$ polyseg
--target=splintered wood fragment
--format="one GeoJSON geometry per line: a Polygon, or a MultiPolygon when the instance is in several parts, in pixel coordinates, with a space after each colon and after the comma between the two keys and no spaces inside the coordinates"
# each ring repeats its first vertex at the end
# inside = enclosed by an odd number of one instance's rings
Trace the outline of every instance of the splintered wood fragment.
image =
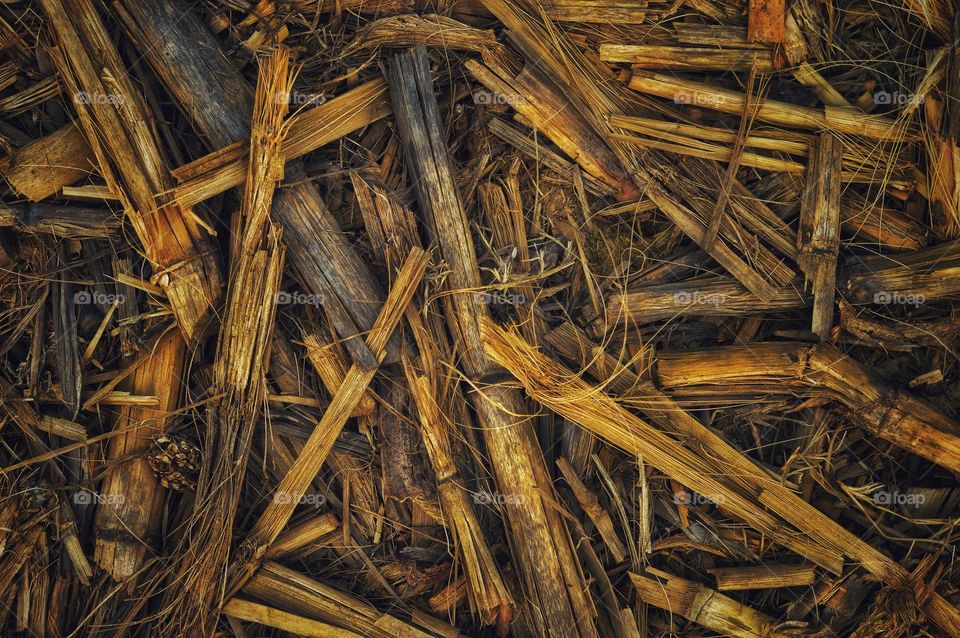
{"type": "MultiPolygon", "coordinates": [[[[537,142],[532,136],[512,126],[500,118],[493,117],[488,124],[489,131],[521,152],[561,175],[572,175],[573,171],[577,165],[565,159],[551,149],[537,142]]],[[[618,190],[587,173],[581,173],[585,188],[593,195],[614,195],[618,190]]]]}
{"type": "Polygon", "coordinates": [[[47,415],[44,415],[36,426],[42,430],[71,441],[84,441],[87,437],[87,432],[83,425],[75,422],[47,415]]]}
{"type": "Polygon", "coordinates": [[[14,153],[0,161],[0,174],[6,179],[16,192],[28,198],[34,202],[38,202],[57,193],[62,187],[72,184],[90,175],[96,164],[96,160],[83,134],[77,125],[72,122],[63,127],[18,149],[14,153]]]}
{"type": "Polygon", "coordinates": [[[646,603],[679,615],[714,632],[737,638],[790,638],[802,635],[795,631],[779,630],[775,619],[705,586],[699,583],[673,576],[661,579],[650,578],[630,572],[629,576],[640,598],[646,603]]]}
{"type": "Polygon", "coordinates": [[[713,568],[705,570],[716,579],[718,591],[733,591],[759,589],[774,589],[783,587],[806,586],[813,585],[816,581],[816,571],[813,565],[789,565],[765,563],[759,565],[744,567],[720,568],[713,568]]]}
{"type": "Polygon", "coordinates": [[[417,15],[403,14],[379,19],[357,30],[353,40],[346,47],[345,54],[354,50],[386,46],[395,47],[421,45],[457,50],[464,50],[481,53],[499,46],[493,31],[476,29],[446,16],[434,14],[417,15]]]}
{"type": "Polygon", "coordinates": [[[883,320],[875,314],[866,311],[861,307],[856,307],[841,299],[839,303],[840,317],[840,327],[864,343],[889,350],[910,352],[920,347],[940,347],[944,343],[950,343],[960,336],[960,322],[953,318],[933,321],[913,321],[908,323],[898,320],[883,320]]]}
{"type": "Polygon", "coordinates": [[[816,140],[808,162],[805,187],[801,204],[800,221],[797,238],[798,250],[798,266],[805,276],[807,283],[812,285],[813,303],[812,331],[823,340],[828,340],[833,323],[837,262],[840,243],[841,199],[840,165],[842,158],[842,142],[830,134],[821,134],[816,140]]]}
{"type": "MultiPolygon", "coordinates": [[[[72,283],[58,279],[51,284],[51,296],[54,310],[53,317],[54,332],[57,336],[55,343],[57,373],[63,402],[68,407],[71,418],[75,418],[79,410],[83,383],[83,369],[81,365],[77,330],[76,305],[72,283]]],[[[57,263],[62,266],[66,266],[66,255],[65,250],[62,245],[57,252],[57,263]]]]}
{"type": "Polygon", "coordinates": [[[72,96],[81,127],[97,161],[100,173],[112,191],[119,197],[154,269],[154,277],[165,291],[187,341],[200,338],[222,294],[222,277],[212,242],[191,210],[172,202],[165,194],[173,184],[148,105],[135,87],[93,2],[89,0],[42,0],[42,4],[58,44],[50,53],[72,96]]]}
{"type": "Polygon", "coordinates": [[[847,261],[841,287],[848,302],[859,304],[917,307],[929,302],[953,300],[960,298],[960,248],[955,240],[913,252],[902,252],[891,255],[873,255],[853,258],[847,261]]]}
{"type": "MultiPolygon", "coordinates": [[[[349,361],[341,346],[331,339],[325,339],[323,343],[319,333],[313,332],[302,335],[303,343],[306,349],[306,357],[311,364],[327,390],[331,396],[335,395],[342,385],[349,369],[349,361]]],[[[351,416],[369,416],[375,413],[376,405],[375,400],[371,392],[367,391],[363,394],[351,416]]]]}
{"type": "MultiPolygon", "coordinates": [[[[301,498],[306,492],[330,452],[337,437],[366,391],[378,368],[363,368],[355,363],[347,373],[331,403],[300,452],[294,464],[280,482],[267,506],[244,542],[251,548],[253,560],[258,561],[286,526],[301,498]]],[[[403,316],[406,308],[425,272],[429,257],[422,249],[414,248],[397,276],[379,317],[367,338],[367,344],[378,360],[382,360],[387,341],[403,316]]],[[[246,565],[240,578],[241,583],[256,567],[256,561],[246,565]]]]}
{"type": "Polygon", "coordinates": [[[638,69],[671,69],[681,71],[748,71],[755,66],[758,73],[773,73],[776,69],[776,59],[773,50],[744,49],[728,48],[730,49],[643,45],[600,44],[600,56],[603,61],[615,63],[627,63],[638,69]]]}
{"type": "Polygon", "coordinates": [[[254,430],[267,401],[265,377],[274,326],[276,302],[285,258],[280,227],[269,222],[275,187],[283,177],[284,162],[281,149],[285,131],[284,122],[293,78],[289,68],[289,51],[282,46],[260,60],[251,136],[251,153],[241,208],[231,224],[230,277],[226,304],[213,367],[212,398],[207,405],[206,448],[196,490],[194,506],[187,533],[171,569],[173,585],[166,590],[165,599],[169,612],[163,623],[170,627],[186,622],[207,636],[213,633],[225,583],[232,538],[222,530],[232,528],[242,490],[254,430]]]}
{"type": "Polygon", "coordinates": [[[96,536],[95,561],[116,580],[122,582],[139,572],[151,548],[159,548],[158,537],[163,520],[162,512],[166,493],[145,457],[153,438],[164,432],[179,404],[183,390],[183,377],[186,360],[186,345],[178,332],[171,330],[150,346],[144,359],[126,364],[133,371],[124,386],[133,392],[157,395],[157,406],[150,408],[127,406],[121,408],[107,452],[107,459],[126,460],[109,465],[101,489],[103,501],[111,506],[97,508],[94,526],[96,536]]]}
{"type": "Polygon", "coordinates": [[[330,538],[340,527],[340,522],[333,513],[328,513],[313,517],[288,529],[279,535],[266,554],[264,558],[272,560],[280,558],[307,547],[320,545],[322,540],[330,538]]]}
{"type": "MultiPolygon", "coordinates": [[[[197,55],[196,51],[218,51],[219,43],[192,11],[184,11],[175,0],[157,0],[147,3],[136,0],[118,0],[112,5],[125,31],[138,46],[138,50],[199,132],[217,149],[240,143],[242,156],[249,138],[253,92],[235,66],[223,55],[197,55]]],[[[384,299],[382,288],[341,230],[321,197],[315,184],[308,180],[300,162],[290,162],[284,170],[291,183],[277,191],[272,213],[274,220],[283,225],[289,264],[306,291],[316,295],[354,360],[370,367],[377,362],[357,334],[371,329],[384,299]]],[[[357,87],[356,91],[367,96],[357,104],[352,97],[336,107],[339,118],[331,122],[329,110],[321,111],[322,117],[313,114],[316,108],[304,112],[300,132],[291,124],[284,145],[285,152],[298,148],[314,148],[325,140],[329,130],[353,121],[363,121],[377,105],[390,104],[382,98],[383,82],[376,81],[357,87]]],[[[241,184],[246,173],[246,161],[242,158],[228,163],[230,178],[234,184],[241,184]]],[[[399,357],[400,338],[396,338],[388,347],[387,362],[399,357]]],[[[370,8],[382,3],[369,3],[370,8]]]]}
{"type": "Polygon", "coordinates": [[[765,300],[759,298],[737,282],[725,277],[706,277],[701,279],[633,288],[621,293],[609,294],[604,319],[608,324],[627,322],[649,322],[685,316],[735,316],[748,317],[770,312],[804,308],[809,302],[809,296],[805,294],[797,281],[795,286],[776,289],[774,296],[765,300]]]}
{"type": "Polygon", "coordinates": [[[644,0],[547,0],[538,6],[551,20],[562,22],[614,24],[643,24],[648,14],[648,2],[644,0]]]}
{"type": "Polygon", "coordinates": [[[98,202],[109,201],[113,201],[123,203],[123,197],[112,189],[110,185],[89,184],[81,186],[63,186],[61,191],[62,196],[67,199],[84,199],[97,200],[98,202]]]}
{"type": "Polygon", "coordinates": [[[829,344],[766,343],[687,351],[679,353],[659,352],[655,372],[663,389],[677,394],[682,388],[710,387],[714,396],[737,391],[737,386],[761,385],[775,391],[779,388],[788,392],[806,389],[821,389],[847,406],[854,421],[883,439],[954,471],[960,471],[960,423],[928,404],[904,391],[886,384],[862,365],[829,344]]]}
{"type": "MultiPolygon", "coordinates": [[[[478,388],[472,400],[480,422],[498,489],[512,496],[505,504],[516,564],[529,605],[525,609],[535,635],[583,638],[597,636],[586,588],[568,532],[552,503],[549,474],[524,406],[518,390],[497,384],[478,388]]],[[[451,296],[446,308],[450,328],[458,344],[457,356],[463,373],[475,385],[498,369],[484,353],[478,324],[490,313],[486,304],[478,304],[472,292],[481,288],[480,274],[470,229],[454,177],[425,49],[417,48],[394,57],[387,70],[397,128],[404,146],[404,155],[420,208],[450,270],[444,286],[451,296]]]]}
{"type": "Polygon", "coordinates": [[[273,607],[238,598],[232,598],[224,607],[222,612],[226,615],[241,620],[279,629],[301,636],[316,638],[361,638],[359,634],[325,623],[293,614],[273,607]]]}
{"type": "Polygon", "coordinates": [[[316,619],[358,633],[367,638],[435,638],[432,634],[425,632],[394,616],[380,612],[367,602],[273,562],[267,562],[247,583],[243,591],[245,597],[257,599],[304,617],[316,619]]]}
{"type": "Polygon", "coordinates": [[[464,66],[489,90],[502,97],[514,109],[540,130],[569,157],[576,161],[588,174],[614,188],[620,198],[635,199],[637,193],[617,159],[603,141],[579,115],[577,110],[557,86],[537,67],[528,65],[516,75],[490,61],[485,65],[469,59],[464,66]]]}
{"type": "MultiPolygon", "coordinates": [[[[615,134],[615,138],[628,143],[719,161],[725,161],[730,155],[729,145],[737,140],[737,132],[726,129],[638,117],[612,116],[610,124],[642,134],[645,138],[629,135],[615,134]]],[[[900,175],[896,165],[886,162],[886,156],[878,157],[862,145],[845,145],[841,181],[847,183],[905,183],[906,175],[900,175]],[[863,170],[867,164],[873,164],[869,170],[863,170]]],[[[743,139],[747,147],[807,158],[812,140],[812,134],[766,129],[762,131],[752,131],[743,139]]],[[[806,165],[795,160],[745,151],[740,159],[742,164],[774,172],[803,173],[806,165]]]]}
{"type": "MultiPolygon", "coordinates": [[[[284,160],[291,161],[368,125],[389,114],[389,103],[386,99],[386,85],[380,80],[373,80],[319,105],[293,115],[289,124],[289,132],[283,148],[284,160]]],[[[174,170],[173,175],[182,182],[173,190],[173,198],[183,206],[192,206],[239,185],[243,184],[247,169],[249,146],[242,142],[238,142],[174,170]]]]}
{"type": "Polygon", "coordinates": [[[561,456],[557,461],[557,465],[584,511],[596,527],[616,563],[622,562],[626,557],[626,550],[616,531],[609,513],[601,505],[596,495],[584,484],[568,461],[561,456]]]}
{"type": "MultiPolygon", "coordinates": [[[[864,114],[852,108],[842,108],[827,106],[822,109],[800,106],[768,99],[757,108],[756,116],[758,120],[789,127],[819,130],[860,136],[885,141],[900,141],[916,137],[916,132],[906,123],[893,120],[884,116],[864,114]]],[[[647,71],[635,70],[628,85],[637,91],[673,100],[679,104],[690,104],[736,115],[742,114],[746,97],[744,93],[690,80],[671,77],[647,71]]]]}
{"type": "Polygon", "coordinates": [[[120,227],[120,216],[106,209],[89,208],[43,203],[6,204],[0,203],[0,228],[11,228],[22,233],[40,233],[76,239],[106,239],[115,234],[120,227]]]}
{"type": "MultiPolygon", "coordinates": [[[[647,424],[580,379],[568,369],[543,356],[513,332],[509,332],[486,320],[482,324],[484,346],[495,361],[508,369],[537,401],[578,423],[624,450],[640,456],[670,476],[716,502],[722,501],[724,510],[742,519],[753,527],[824,568],[840,574],[843,564],[834,557],[845,555],[882,581],[895,586],[909,576],[906,569],[786,488],[781,482],[679,408],[663,411],[663,400],[652,400],[652,406],[661,406],[661,423],[670,423],[685,445],[647,424]],[[709,445],[700,451],[695,442],[702,440],[709,445]],[[794,536],[787,524],[802,534],[794,536]],[[665,420],[674,412],[682,417],[665,420]]],[[[925,590],[915,596],[916,602],[936,625],[951,636],[960,636],[960,612],[937,593],[925,590]]],[[[839,357],[826,359],[816,365],[815,372],[832,373],[831,366],[848,360],[831,346],[818,343],[813,349],[832,349],[839,357]]],[[[894,415],[886,414],[894,423],[907,417],[907,408],[894,415]]],[[[712,369],[725,370],[727,366],[713,362],[712,369]]],[[[930,419],[932,409],[925,406],[924,415],[930,419]]],[[[795,352],[791,365],[796,366],[799,358],[795,352]]]]}
{"type": "Polygon", "coordinates": [[[769,44],[778,44],[783,43],[785,27],[785,0],[749,0],[747,35],[747,41],[769,44]]]}
{"type": "Polygon", "coordinates": [[[843,194],[841,201],[841,224],[846,234],[856,240],[863,238],[876,244],[894,250],[905,251],[921,249],[926,243],[927,228],[913,216],[904,211],[873,201],[869,201],[851,190],[843,194]]]}

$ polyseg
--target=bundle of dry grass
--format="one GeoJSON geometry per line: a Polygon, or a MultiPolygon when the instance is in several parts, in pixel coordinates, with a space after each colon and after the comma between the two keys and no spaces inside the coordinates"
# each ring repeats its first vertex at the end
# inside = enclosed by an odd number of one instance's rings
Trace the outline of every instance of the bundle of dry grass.
{"type": "Polygon", "coordinates": [[[893,4],[798,0],[442,0],[207,0],[24,0],[0,3],[0,247],[0,636],[500,638],[647,638],[725,636],[753,638],[960,638],[960,571],[955,560],[960,504],[960,368],[957,356],[960,96],[957,7],[945,1],[893,4]]]}

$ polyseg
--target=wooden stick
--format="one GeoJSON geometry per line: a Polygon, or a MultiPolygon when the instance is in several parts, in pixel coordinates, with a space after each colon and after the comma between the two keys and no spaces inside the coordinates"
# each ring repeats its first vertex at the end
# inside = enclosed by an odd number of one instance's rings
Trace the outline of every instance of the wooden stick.
{"type": "Polygon", "coordinates": [[[270,224],[270,210],[276,184],[283,178],[282,144],[289,92],[293,79],[289,69],[289,51],[283,46],[260,61],[251,137],[251,160],[240,211],[232,225],[230,277],[225,313],[213,368],[212,400],[207,404],[205,452],[197,484],[193,511],[176,558],[170,569],[173,582],[164,595],[167,611],[161,625],[163,631],[176,631],[176,627],[191,626],[206,636],[215,631],[232,540],[223,530],[232,528],[242,490],[254,429],[266,403],[266,373],[284,257],[280,227],[270,224]]]}
{"type": "Polygon", "coordinates": [[[794,632],[776,629],[776,622],[773,618],[693,581],[671,576],[663,581],[629,573],[630,579],[642,601],[681,616],[712,631],[737,638],[792,638],[798,635],[794,632]]]}
{"type": "Polygon", "coordinates": [[[140,571],[150,551],[159,547],[159,535],[163,519],[162,512],[166,493],[143,454],[149,449],[154,437],[164,433],[180,402],[183,391],[183,377],[186,361],[186,345],[180,332],[171,330],[150,346],[142,362],[128,362],[128,367],[135,367],[126,386],[130,392],[157,396],[158,400],[156,407],[125,406],[121,408],[107,452],[107,459],[131,459],[107,469],[101,489],[103,506],[97,508],[94,526],[96,538],[95,561],[118,582],[126,581],[140,571]]]}
{"type": "Polygon", "coordinates": [[[225,615],[245,621],[272,627],[301,636],[316,638],[362,638],[359,634],[325,623],[300,616],[269,606],[237,598],[233,598],[224,606],[223,611],[225,615]]]}
{"type": "Polygon", "coordinates": [[[0,204],[0,227],[10,228],[22,233],[41,233],[77,239],[85,239],[90,238],[105,239],[115,235],[120,226],[120,216],[106,209],[76,207],[45,203],[27,203],[23,204],[0,204]]]}
{"type": "MultiPolygon", "coordinates": [[[[883,116],[867,115],[855,110],[828,106],[821,109],[799,106],[767,99],[758,107],[756,114],[758,120],[791,127],[837,132],[887,141],[899,141],[915,137],[915,132],[906,124],[900,123],[883,116]]],[[[693,104],[736,115],[742,114],[746,97],[743,93],[688,80],[638,70],[633,73],[629,85],[634,90],[685,103],[693,104]]]]}
{"type": "Polygon", "coordinates": [[[760,589],[774,589],[783,587],[806,586],[813,585],[816,581],[816,571],[813,566],[805,565],[764,564],[746,567],[714,568],[705,570],[716,578],[718,591],[734,591],[760,589]]]}
{"type": "Polygon", "coordinates": [[[34,202],[38,202],[57,193],[63,187],[74,183],[90,175],[95,165],[96,160],[83,134],[77,125],[71,122],[63,127],[22,147],[12,154],[0,161],[0,173],[10,184],[14,190],[34,202]]]}
{"type": "Polygon", "coordinates": [[[596,527],[616,563],[622,562],[626,557],[626,550],[616,531],[609,513],[600,505],[599,500],[582,481],[568,461],[561,456],[557,461],[557,465],[584,511],[596,527]]]}
{"type": "Polygon", "coordinates": [[[917,307],[929,302],[954,300],[960,297],[960,248],[953,241],[913,252],[861,257],[848,260],[840,288],[848,301],[855,304],[900,305],[917,307]]]}
{"type": "Polygon", "coordinates": [[[841,196],[840,165],[842,158],[842,143],[831,135],[825,134],[817,137],[807,168],[805,188],[801,205],[800,222],[797,239],[798,247],[798,264],[808,283],[812,283],[813,301],[812,331],[825,341],[829,339],[833,323],[837,260],[840,244],[840,200],[841,196]]]}
{"type": "Polygon", "coordinates": [[[671,69],[681,71],[749,71],[755,64],[758,73],[771,73],[776,70],[774,52],[770,49],[765,50],[732,48],[728,49],[672,46],[600,44],[600,57],[603,61],[617,63],[627,63],[638,69],[671,69]]]}
{"type": "Polygon", "coordinates": [[[633,288],[625,292],[609,295],[607,304],[605,322],[610,325],[625,322],[649,322],[685,316],[750,316],[767,312],[802,308],[808,304],[808,297],[799,286],[778,289],[772,298],[764,300],[758,298],[734,280],[722,277],[706,277],[701,279],[633,288]]]}
{"type": "Polygon", "coordinates": [[[396,617],[379,611],[367,602],[289,569],[273,562],[268,562],[250,579],[243,591],[245,596],[261,600],[276,607],[281,607],[303,617],[310,618],[333,624],[357,633],[368,638],[435,638],[432,634],[418,629],[396,617]]]}

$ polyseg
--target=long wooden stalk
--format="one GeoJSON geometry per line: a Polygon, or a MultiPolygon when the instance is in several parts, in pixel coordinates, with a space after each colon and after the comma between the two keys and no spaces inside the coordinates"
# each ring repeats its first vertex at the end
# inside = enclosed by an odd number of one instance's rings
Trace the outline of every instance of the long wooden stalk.
{"type": "Polygon", "coordinates": [[[674,46],[602,44],[600,48],[600,57],[603,61],[617,63],[628,63],[639,69],[671,69],[679,71],[749,71],[755,64],[758,73],[770,73],[774,71],[776,58],[773,50],[731,48],[727,49],[674,46]]]}
{"type": "Polygon", "coordinates": [[[78,239],[88,239],[92,238],[105,239],[115,235],[120,226],[119,216],[106,209],[77,207],[43,203],[27,203],[23,204],[0,204],[0,228],[9,228],[21,233],[39,233],[78,239]]]}
{"type": "MultiPolygon", "coordinates": [[[[526,412],[518,391],[500,386],[490,386],[476,392],[474,404],[483,432],[498,488],[511,496],[506,505],[512,550],[527,598],[526,610],[537,635],[585,637],[597,635],[583,580],[568,534],[557,512],[546,501],[551,481],[528,419],[521,416],[526,412]]],[[[473,293],[481,284],[474,247],[442,134],[442,127],[425,50],[419,48],[393,57],[388,72],[396,122],[404,147],[405,159],[416,191],[418,203],[450,269],[445,285],[450,297],[446,312],[451,330],[460,349],[458,355],[462,371],[472,383],[480,383],[496,369],[482,351],[478,322],[489,314],[485,305],[477,303],[473,293]]]]}
{"type": "MultiPolygon", "coordinates": [[[[757,109],[756,118],[761,121],[792,127],[836,132],[887,141],[898,141],[915,137],[915,132],[909,126],[879,115],[868,115],[850,108],[826,107],[822,109],[800,106],[772,100],[765,100],[757,109]]],[[[645,93],[673,100],[679,103],[688,103],[736,115],[742,114],[746,97],[743,93],[690,80],[676,78],[641,70],[635,70],[629,84],[630,88],[645,93]]]]}
{"type": "Polygon", "coordinates": [[[721,277],[706,277],[700,279],[632,288],[624,292],[608,295],[605,320],[607,324],[627,322],[649,322],[686,316],[751,316],[767,312],[783,311],[805,307],[810,301],[799,285],[778,289],[771,299],[761,300],[734,280],[721,277]]]}
{"type": "Polygon", "coordinates": [[[204,637],[215,633],[232,538],[223,531],[231,530],[242,488],[254,429],[266,402],[266,372],[284,256],[280,227],[270,224],[270,209],[276,184],[283,178],[282,144],[291,78],[288,49],[281,47],[260,62],[251,138],[251,158],[240,212],[232,224],[230,278],[226,308],[213,369],[213,397],[208,404],[204,460],[198,481],[193,511],[179,556],[172,569],[172,586],[167,589],[164,597],[168,612],[161,625],[161,634],[175,636],[187,625],[204,637]]]}
{"type": "Polygon", "coordinates": [[[785,343],[746,345],[685,352],[681,355],[659,352],[656,364],[657,377],[665,390],[681,393],[688,389],[700,387],[700,401],[708,396],[744,390],[747,386],[764,387],[786,391],[817,390],[840,401],[848,407],[854,420],[883,439],[954,471],[960,471],[960,423],[906,392],[892,388],[860,364],[829,344],[809,345],[785,343]]]}
{"type": "Polygon", "coordinates": [[[840,289],[848,301],[855,304],[900,305],[917,307],[930,302],[956,300],[960,295],[960,249],[954,241],[913,252],[870,256],[848,260],[841,280],[840,289]]]}

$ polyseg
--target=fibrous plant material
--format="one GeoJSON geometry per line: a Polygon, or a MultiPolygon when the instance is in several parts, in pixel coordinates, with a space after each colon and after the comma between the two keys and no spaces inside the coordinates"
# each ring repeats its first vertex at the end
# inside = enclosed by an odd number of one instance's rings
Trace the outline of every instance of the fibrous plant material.
{"type": "Polygon", "coordinates": [[[219,266],[203,223],[193,211],[170,200],[168,192],[172,182],[167,162],[142,97],[136,90],[93,3],[86,0],[50,0],[42,5],[56,35],[58,46],[50,50],[60,73],[70,90],[85,135],[97,160],[99,171],[114,194],[121,199],[126,214],[142,243],[149,259],[157,268],[154,278],[170,300],[180,328],[188,341],[199,338],[214,308],[222,297],[222,280],[219,266]]]}
{"type": "Polygon", "coordinates": [[[0,602],[0,635],[238,638],[294,636],[401,638],[695,638],[718,635],[757,638],[959,638],[960,392],[958,286],[960,89],[957,6],[941,0],[860,4],[820,0],[205,0],[21,0],[0,2],[0,602]]]}
{"type": "MultiPolygon", "coordinates": [[[[499,490],[518,494],[506,507],[512,535],[512,545],[529,605],[525,610],[538,634],[563,636],[596,636],[585,588],[569,538],[559,514],[549,504],[545,481],[547,472],[528,420],[523,417],[525,408],[516,390],[493,386],[474,394],[473,403],[481,423],[499,490]],[[546,537],[537,530],[548,530],[546,537]]],[[[447,285],[450,296],[447,311],[464,374],[472,383],[480,383],[495,370],[481,347],[479,323],[488,313],[485,305],[478,303],[474,293],[480,286],[479,270],[462,203],[453,179],[448,153],[441,136],[442,123],[433,92],[433,84],[424,48],[417,48],[392,58],[389,73],[392,99],[408,166],[415,179],[417,198],[430,223],[430,231],[440,246],[441,256],[451,269],[447,285]]]]}
{"type": "Polygon", "coordinates": [[[165,635],[176,635],[184,625],[194,626],[204,635],[213,634],[221,605],[231,540],[221,532],[233,526],[256,422],[264,409],[269,351],[284,258],[281,228],[271,222],[270,214],[275,186],[283,177],[284,160],[282,149],[292,76],[289,67],[289,51],[282,47],[260,61],[250,144],[250,158],[241,207],[231,224],[233,232],[230,250],[230,275],[225,312],[212,373],[211,400],[207,407],[206,454],[197,483],[193,515],[187,520],[180,560],[172,568],[171,586],[165,596],[169,615],[161,626],[165,635]]]}

